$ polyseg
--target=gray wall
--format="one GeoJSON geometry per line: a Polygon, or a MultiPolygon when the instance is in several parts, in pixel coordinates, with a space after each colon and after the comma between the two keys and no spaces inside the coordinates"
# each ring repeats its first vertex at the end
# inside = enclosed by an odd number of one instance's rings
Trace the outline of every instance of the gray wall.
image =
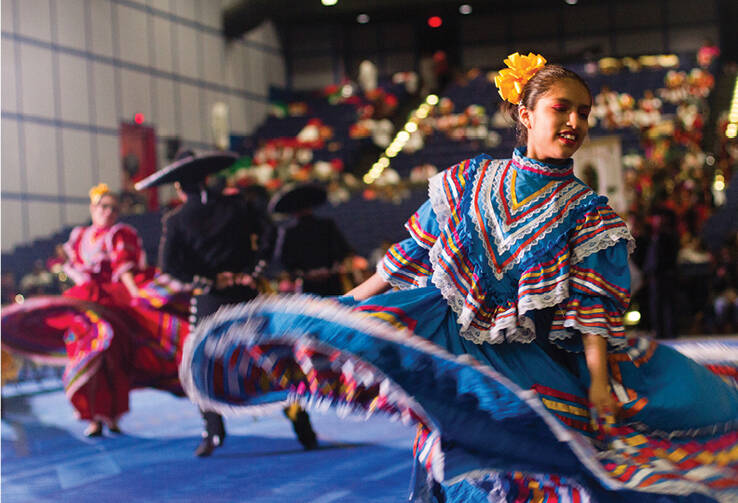
{"type": "Polygon", "coordinates": [[[204,149],[211,148],[212,140],[208,119],[213,102],[228,102],[232,133],[249,134],[268,113],[268,85],[285,86],[285,66],[276,31],[269,23],[261,26],[240,40],[226,46],[219,33],[221,8],[231,0],[29,0],[2,0],[2,69],[2,146],[1,183],[2,250],[48,235],[62,227],[83,222],[89,218],[87,192],[92,185],[105,181],[116,191],[120,185],[118,126],[121,121],[131,121],[135,112],[145,113],[147,123],[157,129],[159,168],[164,164],[165,137],[179,136],[185,146],[204,149]]]}

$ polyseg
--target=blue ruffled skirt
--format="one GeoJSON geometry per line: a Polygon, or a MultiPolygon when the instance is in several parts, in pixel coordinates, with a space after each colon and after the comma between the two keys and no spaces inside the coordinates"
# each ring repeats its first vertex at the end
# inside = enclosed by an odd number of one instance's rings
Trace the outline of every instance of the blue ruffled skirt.
{"type": "Polygon", "coordinates": [[[458,336],[456,317],[435,286],[383,294],[358,303],[350,299],[321,299],[309,296],[263,297],[244,305],[226,308],[203,322],[187,341],[179,375],[188,394],[201,407],[227,414],[269,412],[286,399],[298,399],[313,407],[335,406],[341,411],[368,413],[383,412],[418,425],[411,499],[418,501],[729,501],[738,500],[738,388],[736,384],[738,341],[683,343],[675,349],[643,338],[632,339],[628,348],[609,353],[611,385],[623,406],[619,420],[592,417],[587,400],[589,377],[582,353],[564,350],[546,337],[550,313],[536,312],[537,340],[532,343],[475,344],[458,336]],[[699,360],[701,364],[682,355],[682,351],[699,360]]]}

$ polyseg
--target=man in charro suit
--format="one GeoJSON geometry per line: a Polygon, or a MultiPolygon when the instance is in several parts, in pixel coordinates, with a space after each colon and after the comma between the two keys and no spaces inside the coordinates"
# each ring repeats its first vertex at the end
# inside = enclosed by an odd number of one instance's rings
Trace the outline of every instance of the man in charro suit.
{"type": "MultiPolygon", "coordinates": [[[[159,265],[162,271],[184,282],[191,282],[201,293],[193,297],[189,323],[194,326],[204,317],[216,312],[221,306],[240,303],[253,299],[258,294],[254,280],[265,266],[267,258],[271,252],[271,226],[265,214],[239,196],[226,196],[209,190],[204,183],[206,177],[232,165],[238,157],[233,153],[217,153],[198,156],[189,151],[180,154],[175,162],[139,183],[137,189],[173,183],[183,204],[164,216],[159,253],[159,265]]],[[[194,453],[200,457],[209,456],[223,441],[226,434],[222,416],[214,412],[202,411],[205,427],[202,440],[194,453]]],[[[285,413],[292,422],[299,440],[306,449],[316,448],[317,440],[306,412],[294,404],[286,409],[285,413]]]]}

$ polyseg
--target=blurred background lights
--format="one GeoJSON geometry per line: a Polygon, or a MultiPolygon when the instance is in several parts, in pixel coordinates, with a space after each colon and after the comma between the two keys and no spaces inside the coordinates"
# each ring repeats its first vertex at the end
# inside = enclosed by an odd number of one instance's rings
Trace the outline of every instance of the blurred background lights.
{"type": "Polygon", "coordinates": [[[369,15],[362,13],[364,14],[359,14],[356,19],[358,23],[362,24],[366,24],[369,23],[370,19],[369,15]]]}
{"type": "Polygon", "coordinates": [[[641,317],[641,313],[636,310],[631,310],[633,311],[628,311],[625,315],[624,323],[628,326],[632,326],[637,325],[640,321],[641,317]]]}
{"type": "Polygon", "coordinates": [[[738,78],[736,78],[734,86],[733,95],[730,109],[728,118],[729,122],[726,128],[725,133],[726,137],[730,139],[734,139],[738,134],[738,78]]]}
{"type": "Polygon", "coordinates": [[[321,3],[325,6],[331,6],[336,5],[338,0],[321,0],[321,3]]]}
{"type": "Polygon", "coordinates": [[[717,174],[714,179],[713,188],[718,191],[723,191],[725,188],[725,180],[723,175],[721,174],[717,174]]]}
{"type": "Polygon", "coordinates": [[[428,25],[432,28],[437,28],[441,26],[443,22],[441,17],[439,16],[430,16],[427,21],[428,25]]]}
{"type": "Polygon", "coordinates": [[[459,8],[459,13],[463,15],[467,15],[472,13],[472,9],[471,5],[467,4],[462,4],[459,8]]]}

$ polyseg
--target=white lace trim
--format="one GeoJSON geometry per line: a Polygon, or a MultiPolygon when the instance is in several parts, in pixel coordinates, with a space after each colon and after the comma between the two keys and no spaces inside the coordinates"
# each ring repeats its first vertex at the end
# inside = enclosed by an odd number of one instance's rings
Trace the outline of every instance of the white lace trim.
{"type": "Polygon", "coordinates": [[[428,194],[430,202],[435,214],[441,230],[446,226],[451,216],[451,209],[445,195],[443,188],[443,183],[446,172],[441,172],[429,179],[428,194]]]}
{"type": "MultiPolygon", "coordinates": [[[[629,348],[629,340],[624,330],[618,335],[618,331],[609,328],[610,324],[606,320],[602,320],[608,324],[608,328],[594,327],[582,324],[577,318],[568,318],[564,320],[563,329],[554,329],[549,332],[549,340],[554,341],[572,338],[575,335],[576,331],[582,334],[591,334],[600,336],[606,339],[610,347],[620,350],[629,348]]],[[[564,305],[561,310],[566,317],[570,314],[577,314],[577,309],[569,309],[564,305]]]]}
{"type": "Polygon", "coordinates": [[[595,236],[581,244],[575,247],[571,251],[571,264],[577,264],[589,256],[603,250],[611,247],[621,240],[626,240],[627,244],[628,254],[631,254],[635,248],[635,241],[631,234],[625,225],[604,232],[599,233],[595,236]]]}
{"type": "Polygon", "coordinates": [[[583,334],[590,334],[599,336],[607,340],[609,346],[618,349],[625,349],[628,345],[628,340],[625,336],[625,334],[621,337],[614,336],[605,328],[583,326],[578,323],[570,322],[567,320],[564,325],[566,329],[552,330],[548,334],[549,340],[553,342],[572,338],[576,334],[572,330],[576,330],[583,334]]]}
{"type": "Polygon", "coordinates": [[[558,276],[549,282],[538,283],[530,286],[542,286],[551,282],[557,283],[553,290],[542,294],[528,294],[522,296],[518,295],[518,310],[521,316],[530,311],[541,310],[556,306],[570,297],[569,286],[569,276],[558,276]]]}

